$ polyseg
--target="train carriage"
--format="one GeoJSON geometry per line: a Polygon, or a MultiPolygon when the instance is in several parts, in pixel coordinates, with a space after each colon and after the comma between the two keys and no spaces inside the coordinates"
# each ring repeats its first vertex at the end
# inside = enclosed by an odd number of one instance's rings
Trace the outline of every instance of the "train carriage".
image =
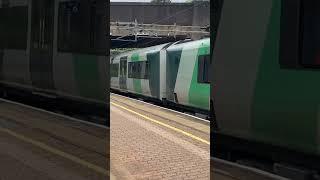
{"type": "Polygon", "coordinates": [[[214,147],[212,152],[214,156],[226,158],[233,160],[256,158],[266,160],[273,165],[271,171],[277,170],[278,164],[286,165],[301,166],[305,169],[316,169],[319,173],[320,145],[320,102],[319,39],[320,35],[319,14],[320,2],[315,0],[244,0],[240,1],[234,0],[215,0],[215,4],[221,6],[219,10],[213,12],[217,24],[217,34],[215,38],[212,61],[213,80],[211,98],[213,102],[215,117],[213,127],[211,131],[214,147]]]}
{"type": "Polygon", "coordinates": [[[161,79],[160,70],[162,66],[160,64],[160,55],[162,52],[164,47],[165,47],[169,44],[160,45],[151,47],[140,50],[131,51],[117,56],[112,59],[111,66],[111,87],[123,91],[142,95],[147,97],[151,97],[157,99],[161,99],[160,94],[160,85],[163,80],[161,79]]]}
{"type": "Polygon", "coordinates": [[[107,5],[105,1],[101,0],[10,0],[6,1],[0,1],[0,79],[1,91],[8,94],[15,92],[25,95],[26,93],[48,98],[65,100],[72,103],[86,104],[103,108],[104,112],[107,107],[108,97],[106,91],[108,88],[108,80],[107,75],[109,62],[107,64],[107,21],[106,17],[107,13],[107,5]]]}
{"type": "Polygon", "coordinates": [[[174,45],[167,48],[167,55],[166,74],[167,78],[166,83],[167,87],[167,91],[166,95],[168,100],[173,101],[179,104],[201,109],[209,110],[210,83],[209,78],[210,44],[209,38],[202,40],[194,41],[183,43],[179,43],[174,45]]]}
{"type": "Polygon", "coordinates": [[[209,107],[210,89],[209,78],[210,40],[207,38],[201,40],[185,42],[187,41],[182,41],[174,43],[169,43],[142,49],[121,54],[111,59],[111,87],[112,89],[137,95],[146,98],[150,98],[164,104],[182,107],[182,109],[196,112],[209,113],[209,107]]]}

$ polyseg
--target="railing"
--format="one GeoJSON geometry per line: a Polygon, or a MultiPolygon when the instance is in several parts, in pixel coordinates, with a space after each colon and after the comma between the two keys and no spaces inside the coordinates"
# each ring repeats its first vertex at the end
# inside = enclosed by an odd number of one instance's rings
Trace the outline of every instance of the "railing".
{"type": "Polygon", "coordinates": [[[133,22],[110,22],[110,35],[112,36],[116,36],[120,40],[124,37],[128,36],[128,35],[132,36],[132,35],[137,37],[142,36],[156,37],[161,36],[171,36],[175,37],[179,35],[184,35],[188,37],[194,39],[198,39],[202,37],[207,37],[210,35],[210,31],[209,26],[205,27],[197,26],[181,26],[176,24],[172,25],[149,24],[140,24],[137,21],[133,22]]]}

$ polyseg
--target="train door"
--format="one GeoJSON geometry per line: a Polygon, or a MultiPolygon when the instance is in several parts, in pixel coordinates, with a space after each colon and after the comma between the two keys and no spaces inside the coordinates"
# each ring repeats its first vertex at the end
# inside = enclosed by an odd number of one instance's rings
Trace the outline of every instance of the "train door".
{"type": "Polygon", "coordinates": [[[53,52],[53,40],[54,18],[54,0],[32,0],[32,16],[31,24],[30,59],[30,69],[32,85],[36,88],[45,89],[53,89],[54,85],[53,84],[53,70],[52,66],[53,66],[52,60],[53,52]]]}
{"type": "Polygon", "coordinates": [[[127,57],[121,57],[120,60],[120,78],[119,76],[120,89],[127,89],[127,83],[126,85],[127,75],[127,57]]]}

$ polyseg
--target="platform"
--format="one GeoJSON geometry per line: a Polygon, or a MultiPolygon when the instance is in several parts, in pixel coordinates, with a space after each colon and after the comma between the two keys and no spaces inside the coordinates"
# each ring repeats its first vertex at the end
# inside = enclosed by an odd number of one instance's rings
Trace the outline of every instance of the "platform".
{"type": "Polygon", "coordinates": [[[27,179],[56,180],[66,180],[75,179],[79,180],[90,179],[105,180],[109,175],[109,164],[106,160],[109,155],[109,149],[108,145],[109,137],[109,129],[103,126],[97,125],[66,116],[56,114],[20,104],[0,99],[0,157],[1,161],[0,166],[1,171],[0,178],[2,180],[27,179]]]}
{"type": "Polygon", "coordinates": [[[111,171],[116,179],[175,179],[188,179],[209,180],[210,164],[209,166],[210,156],[210,123],[204,120],[160,107],[147,103],[115,94],[111,94],[111,107],[110,111],[111,121],[111,145],[110,149],[111,155],[111,171]]]}

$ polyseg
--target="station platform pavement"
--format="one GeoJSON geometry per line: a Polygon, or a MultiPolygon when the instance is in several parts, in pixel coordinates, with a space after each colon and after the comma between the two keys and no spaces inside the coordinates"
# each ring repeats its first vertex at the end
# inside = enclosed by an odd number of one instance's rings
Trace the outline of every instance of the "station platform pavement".
{"type": "Polygon", "coordinates": [[[210,122],[191,116],[170,110],[147,103],[115,94],[111,94],[110,111],[110,143],[110,158],[111,162],[110,167],[115,179],[166,179],[181,180],[185,179],[206,180],[210,180],[210,122]]]}
{"type": "Polygon", "coordinates": [[[0,180],[19,180],[23,179],[42,180],[69,180],[74,179],[81,180],[90,179],[105,180],[112,176],[109,171],[110,164],[107,160],[109,155],[109,129],[105,127],[73,118],[45,111],[21,104],[11,102],[1,99],[0,106],[0,180]]]}

